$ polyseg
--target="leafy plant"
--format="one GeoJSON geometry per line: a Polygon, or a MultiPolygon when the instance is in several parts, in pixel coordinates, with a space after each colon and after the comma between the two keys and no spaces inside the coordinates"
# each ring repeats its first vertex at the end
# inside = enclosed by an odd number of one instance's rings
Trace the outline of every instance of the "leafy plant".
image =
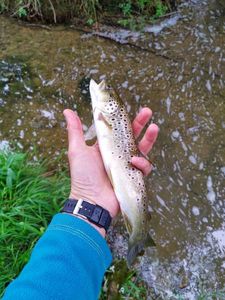
{"type": "Polygon", "coordinates": [[[167,6],[163,4],[161,0],[157,0],[159,1],[156,1],[156,11],[155,15],[157,18],[162,16],[167,12],[168,8],[167,6]]]}
{"type": "Polygon", "coordinates": [[[88,18],[87,23],[87,25],[92,26],[95,22],[92,18],[88,18]]]}
{"type": "Polygon", "coordinates": [[[0,13],[5,12],[3,11],[7,10],[7,8],[6,4],[4,0],[0,0],[0,13]]]}
{"type": "Polygon", "coordinates": [[[28,16],[27,15],[27,10],[25,8],[21,7],[19,8],[17,13],[20,18],[28,16]]]}
{"type": "Polygon", "coordinates": [[[126,2],[119,4],[119,6],[121,9],[125,17],[126,16],[130,16],[132,12],[131,0],[127,0],[126,2]]]}
{"type": "Polygon", "coordinates": [[[151,5],[152,7],[153,3],[153,0],[138,0],[137,3],[138,6],[141,11],[143,11],[146,7],[151,5]]]}

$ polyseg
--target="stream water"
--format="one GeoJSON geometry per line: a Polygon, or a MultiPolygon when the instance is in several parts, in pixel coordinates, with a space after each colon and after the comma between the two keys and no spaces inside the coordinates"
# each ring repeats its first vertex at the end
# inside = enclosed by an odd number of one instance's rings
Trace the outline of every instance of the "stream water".
{"type": "MultiPolygon", "coordinates": [[[[64,120],[62,114],[64,108],[76,109],[84,124],[85,132],[92,122],[92,116],[87,88],[90,77],[98,81],[104,78],[109,78],[125,102],[132,118],[142,106],[150,106],[154,113],[154,122],[160,126],[159,138],[150,158],[156,167],[147,181],[149,196],[149,207],[152,211],[152,226],[151,230],[157,245],[157,250],[148,250],[146,256],[142,257],[136,267],[151,289],[153,299],[177,299],[181,296],[185,299],[195,299],[204,292],[210,292],[225,288],[225,140],[224,136],[225,124],[225,9],[223,1],[217,1],[191,1],[181,7],[175,18],[155,28],[147,28],[144,33],[130,35],[133,44],[119,43],[112,40],[82,33],[68,27],[40,28],[27,25],[12,19],[0,17],[0,148],[14,143],[23,150],[33,150],[51,160],[55,159],[67,145],[67,139],[64,120]]],[[[115,256],[121,257],[126,251],[126,237],[119,221],[110,232],[110,243],[115,256]]],[[[114,36],[125,39],[129,33],[117,31],[114,36]]]]}

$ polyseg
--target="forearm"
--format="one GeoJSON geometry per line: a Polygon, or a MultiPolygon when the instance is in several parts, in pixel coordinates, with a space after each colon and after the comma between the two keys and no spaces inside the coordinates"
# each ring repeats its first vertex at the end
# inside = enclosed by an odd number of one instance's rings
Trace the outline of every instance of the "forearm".
{"type": "Polygon", "coordinates": [[[61,299],[93,299],[97,300],[104,274],[111,262],[111,253],[105,241],[99,233],[91,226],[84,221],[72,216],[65,214],[57,214],[54,218],[44,234],[37,243],[32,253],[30,260],[21,273],[7,288],[3,300],[14,299],[21,300],[52,299],[56,300],[61,299]]]}

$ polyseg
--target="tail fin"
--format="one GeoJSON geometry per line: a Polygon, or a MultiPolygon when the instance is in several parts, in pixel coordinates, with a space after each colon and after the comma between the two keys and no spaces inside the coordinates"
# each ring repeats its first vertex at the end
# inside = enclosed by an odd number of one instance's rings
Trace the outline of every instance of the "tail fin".
{"type": "Polygon", "coordinates": [[[127,256],[127,262],[129,268],[133,263],[138,255],[143,255],[146,247],[155,247],[156,245],[154,241],[150,235],[149,232],[146,237],[144,239],[140,240],[136,241],[138,242],[129,243],[128,251],[127,256]]]}

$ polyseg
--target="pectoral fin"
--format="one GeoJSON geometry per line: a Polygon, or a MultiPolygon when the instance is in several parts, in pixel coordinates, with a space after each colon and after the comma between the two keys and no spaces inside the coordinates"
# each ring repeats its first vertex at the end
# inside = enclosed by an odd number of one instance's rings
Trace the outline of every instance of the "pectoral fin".
{"type": "Polygon", "coordinates": [[[111,129],[112,127],[112,126],[102,112],[100,112],[98,116],[98,120],[100,120],[104,122],[107,127],[111,129]]]}
{"type": "Polygon", "coordinates": [[[96,130],[94,122],[88,129],[85,133],[84,135],[85,141],[92,140],[96,137],[96,130]]]}

